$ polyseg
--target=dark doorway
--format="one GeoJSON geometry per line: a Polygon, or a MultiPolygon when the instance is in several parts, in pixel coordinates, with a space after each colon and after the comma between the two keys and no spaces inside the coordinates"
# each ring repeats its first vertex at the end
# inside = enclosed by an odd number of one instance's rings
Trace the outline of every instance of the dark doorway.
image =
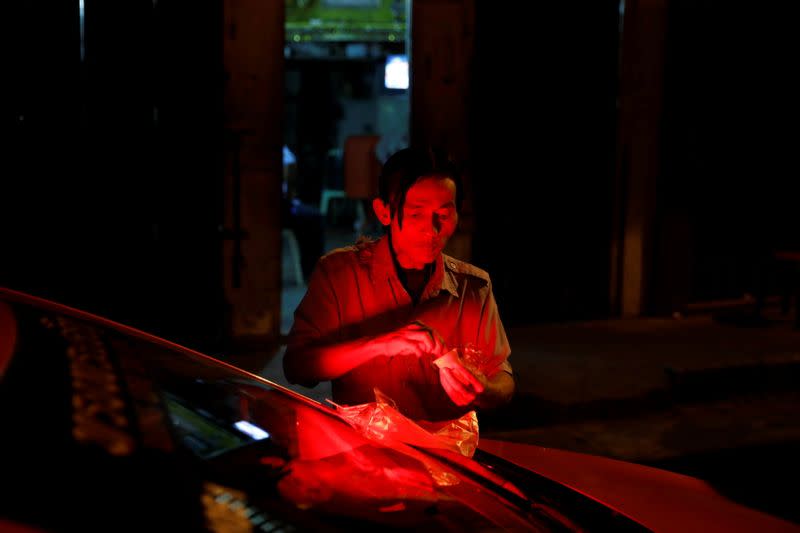
{"type": "Polygon", "coordinates": [[[409,115],[407,17],[410,1],[379,1],[349,2],[347,9],[314,1],[304,8],[288,5],[286,14],[284,171],[282,333],[288,333],[294,310],[305,291],[305,285],[318,258],[332,249],[351,244],[361,235],[376,236],[381,232],[373,221],[369,203],[370,189],[361,176],[346,175],[348,158],[374,158],[378,163],[392,151],[407,145],[409,115]]]}

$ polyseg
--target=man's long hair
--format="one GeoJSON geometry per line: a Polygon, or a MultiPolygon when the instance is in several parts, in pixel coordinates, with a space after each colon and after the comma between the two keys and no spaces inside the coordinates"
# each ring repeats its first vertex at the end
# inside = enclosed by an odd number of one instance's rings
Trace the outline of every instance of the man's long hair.
{"type": "Polygon", "coordinates": [[[397,151],[387,159],[383,166],[379,177],[378,190],[379,197],[390,209],[391,217],[397,215],[398,225],[402,227],[403,208],[408,190],[421,179],[426,177],[449,178],[454,181],[456,188],[456,210],[460,211],[463,198],[463,193],[460,172],[455,162],[444,150],[430,147],[425,149],[416,147],[409,147],[397,151]]]}

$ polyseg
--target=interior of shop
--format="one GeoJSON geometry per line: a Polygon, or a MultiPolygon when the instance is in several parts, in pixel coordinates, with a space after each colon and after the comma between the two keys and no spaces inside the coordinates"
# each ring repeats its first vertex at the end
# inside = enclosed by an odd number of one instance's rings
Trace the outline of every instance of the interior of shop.
{"type": "Polygon", "coordinates": [[[394,151],[409,144],[409,55],[407,15],[410,0],[388,1],[302,2],[287,3],[285,26],[285,104],[283,160],[284,164],[283,205],[282,305],[281,333],[288,333],[293,311],[302,295],[317,258],[330,250],[353,243],[359,236],[376,237],[382,231],[372,215],[370,201],[381,161],[394,151]]]}

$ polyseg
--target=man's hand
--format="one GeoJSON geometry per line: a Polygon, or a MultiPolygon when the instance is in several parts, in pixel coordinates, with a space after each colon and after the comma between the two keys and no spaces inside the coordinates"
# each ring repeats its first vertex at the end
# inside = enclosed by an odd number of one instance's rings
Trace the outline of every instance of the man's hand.
{"type": "Polygon", "coordinates": [[[375,340],[382,345],[383,351],[388,355],[410,355],[418,357],[431,356],[435,358],[447,352],[447,347],[441,336],[433,329],[420,322],[415,321],[401,328],[380,336],[375,340]]]}
{"type": "Polygon", "coordinates": [[[439,368],[439,376],[441,385],[452,401],[457,405],[463,407],[469,405],[480,408],[490,409],[509,402],[514,392],[515,386],[514,380],[509,370],[496,371],[490,379],[481,371],[464,362],[458,355],[455,349],[434,361],[434,365],[439,368]]]}
{"type": "Polygon", "coordinates": [[[297,351],[302,351],[302,357],[284,358],[284,370],[290,382],[312,387],[318,382],[336,379],[357,367],[376,357],[400,355],[437,358],[447,351],[446,344],[440,335],[433,329],[420,322],[416,321],[398,329],[375,337],[361,337],[338,343],[293,347],[297,351]]]}
{"type": "Polygon", "coordinates": [[[459,363],[451,364],[440,368],[439,373],[440,381],[445,391],[453,402],[459,406],[466,406],[474,402],[478,396],[484,392],[489,385],[487,378],[480,371],[473,371],[459,363]]]}

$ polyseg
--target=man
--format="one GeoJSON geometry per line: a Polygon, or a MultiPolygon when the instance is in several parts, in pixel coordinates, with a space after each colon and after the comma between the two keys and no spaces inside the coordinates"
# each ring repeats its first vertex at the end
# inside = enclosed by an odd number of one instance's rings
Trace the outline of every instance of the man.
{"type": "Polygon", "coordinates": [[[379,192],[372,205],[378,219],[388,231],[377,241],[360,241],[356,245],[332,251],[319,260],[310,279],[307,292],[297,309],[284,360],[284,371],[289,382],[311,387],[321,381],[332,380],[333,401],[347,405],[375,402],[374,388],[391,398],[406,417],[419,420],[443,420],[457,418],[472,409],[489,409],[509,402],[515,388],[511,367],[507,360],[510,350],[487,272],[441,253],[456,229],[462,194],[459,174],[452,162],[433,151],[405,148],[392,155],[383,166],[379,180],[379,192]],[[475,347],[494,362],[481,370],[457,363],[441,367],[433,362],[454,347],[475,347]]]}

